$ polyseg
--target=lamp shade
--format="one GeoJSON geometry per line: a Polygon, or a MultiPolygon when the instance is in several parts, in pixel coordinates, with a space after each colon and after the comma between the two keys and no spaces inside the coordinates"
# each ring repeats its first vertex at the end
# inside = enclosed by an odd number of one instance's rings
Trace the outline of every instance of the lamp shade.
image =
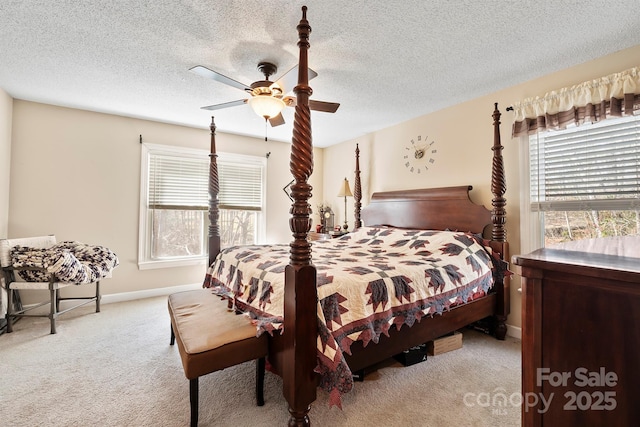
{"type": "Polygon", "coordinates": [[[353,196],[347,178],[345,178],[340,188],[339,192],[338,197],[349,197],[353,196]]]}
{"type": "Polygon", "coordinates": [[[282,99],[274,97],[270,95],[258,95],[250,98],[248,102],[253,111],[261,117],[263,117],[266,119],[270,119],[276,117],[285,108],[285,103],[282,99]]]}

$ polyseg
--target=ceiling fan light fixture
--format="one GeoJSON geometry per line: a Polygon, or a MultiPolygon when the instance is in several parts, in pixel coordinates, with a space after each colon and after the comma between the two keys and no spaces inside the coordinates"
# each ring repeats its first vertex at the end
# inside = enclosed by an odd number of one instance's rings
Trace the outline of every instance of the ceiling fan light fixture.
{"type": "Polygon", "coordinates": [[[286,105],[282,99],[268,95],[260,95],[251,97],[247,102],[256,114],[268,120],[279,115],[286,105]]]}

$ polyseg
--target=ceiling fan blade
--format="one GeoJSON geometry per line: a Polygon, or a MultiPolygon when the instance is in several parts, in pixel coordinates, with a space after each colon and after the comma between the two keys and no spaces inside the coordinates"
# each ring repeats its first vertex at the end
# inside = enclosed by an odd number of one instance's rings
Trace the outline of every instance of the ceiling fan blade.
{"type": "Polygon", "coordinates": [[[283,124],[286,122],[285,121],[281,113],[278,114],[278,115],[273,118],[269,119],[269,122],[272,127],[278,126],[283,124]]]}
{"type": "Polygon", "coordinates": [[[219,73],[209,69],[203,66],[198,65],[191,68],[189,70],[204,77],[209,78],[236,88],[246,91],[250,92],[251,88],[248,86],[235,80],[225,76],[219,73]]]}
{"type": "Polygon", "coordinates": [[[248,99],[240,99],[242,100],[238,100],[224,103],[201,107],[201,109],[210,110],[215,110],[236,106],[241,105],[247,103],[248,99]]]}
{"type": "MultiPolygon", "coordinates": [[[[298,65],[296,65],[274,82],[282,89],[282,93],[285,94],[293,90],[298,82],[298,65]]],[[[316,72],[309,67],[308,73],[309,81],[317,76],[316,72]]]]}
{"type": "MultiPolygon", "coordinates": [[[[335,113],[341,104],[337,103],[325,102],[323,101],[309,100],[309,108],[312,110],[330,113],[335,113]]],[[[295,107],[297,102],[297,98],[292,96],[288,96],[283,98],[283,100],[288,107],[295,107]]]]}
{"type": "Polygon", "coordinates": [[[309,100],[309,108],[312,110],[330,113],[335,113],[341,104],[337,103],[325,102],[323,101],[309,100]]]}

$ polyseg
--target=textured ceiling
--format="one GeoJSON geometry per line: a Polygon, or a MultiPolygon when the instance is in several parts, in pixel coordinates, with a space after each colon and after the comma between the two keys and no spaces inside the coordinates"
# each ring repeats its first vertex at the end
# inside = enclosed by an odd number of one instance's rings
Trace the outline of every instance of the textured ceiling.
{"type": "MultiPolygon", "coordinates": [[[[319,75],[311,81],[314,99],[342,104],[335,114],[312,112],[313,144],[323,147],[347,140],[595,58],[640,44],[640,11],[637,0],[598,1],[564,0],[401,0],[383,1],[307,0],[224,0],[1,0],[0,5],[0,87],[14,98],[203,128],[207,127],[213,114],[219,131],[264,138],[266,124],[245,105],[209,112],[199,107],[245,98],[244,92],[187,71],[200,64],[246,84],[264,78],[255,66],[262,61],[274,62],[279,68],[272,80],[296,65],[298,55],[296,26],[301,16],[301,5],[307,4],[311,33],[310,65],[319,75]]],[[[287,124],[267,130],[269,138],[290,142],[294,110],[288,107],[283,114],[287,124]]]]}

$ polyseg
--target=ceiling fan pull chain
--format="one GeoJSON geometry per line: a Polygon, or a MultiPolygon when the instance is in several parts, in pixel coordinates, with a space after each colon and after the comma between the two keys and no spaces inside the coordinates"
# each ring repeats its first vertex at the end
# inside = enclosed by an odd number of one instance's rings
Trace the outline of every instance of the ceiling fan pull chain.
{"type": "MultiPolygon", "coordinates": [[[[265,116],[265,141],[267,149],[268,149],[269,144],[268,143],[267,135],[268,129],[267,122],[268,120],[265,116]]],[[[267,151],[266,155],[265,155],[268,160],[272,152],[269,151],[267,151]]]]}
{"type": "Polygon", "coordinates": [[[267,142],[268,138],[267,140],[268,127],[267,122],[268,124],[268,119],[269,118],[265,117],[265,142],[267,142]]]}

